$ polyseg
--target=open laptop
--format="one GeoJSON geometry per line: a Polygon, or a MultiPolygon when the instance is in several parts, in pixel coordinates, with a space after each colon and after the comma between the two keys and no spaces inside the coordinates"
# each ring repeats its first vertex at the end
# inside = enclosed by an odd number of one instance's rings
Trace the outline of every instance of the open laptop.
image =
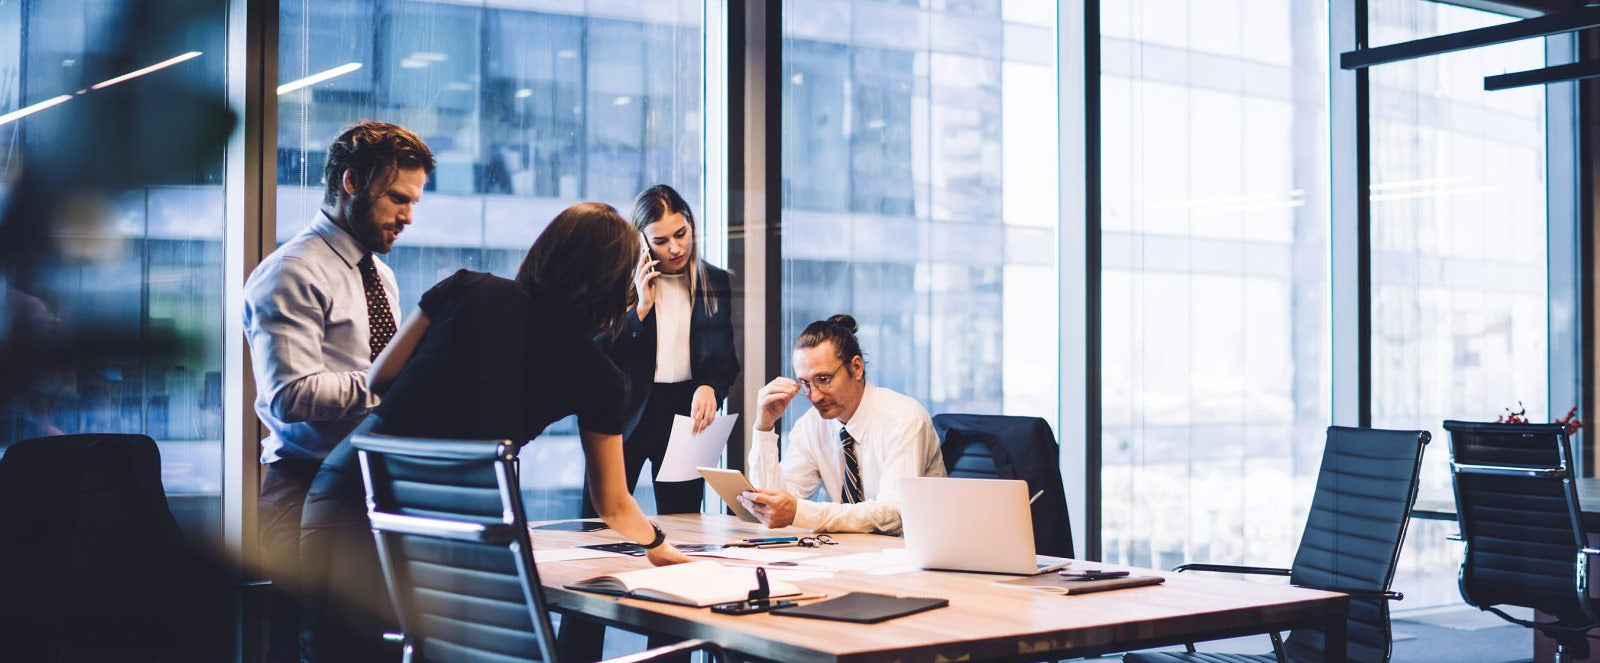
{"type": "Polygon", "coordinates": [[[1027,483],[1020,480],[974,479],[939,477],[901,477],[901,517],[906,548],[913,562],[926,569],[951,570],[1024,575],[1033,575],[1057,570],[1071,563],[1066,561],[1043,562],[1036,556],[1027,483]]]}

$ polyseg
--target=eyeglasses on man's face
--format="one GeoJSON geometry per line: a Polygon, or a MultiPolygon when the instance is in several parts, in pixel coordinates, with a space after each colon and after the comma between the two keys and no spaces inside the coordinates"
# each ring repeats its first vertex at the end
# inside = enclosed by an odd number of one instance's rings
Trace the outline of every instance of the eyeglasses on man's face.
{"type": "Polygon", "coordinates": [[[813,388],[822,393],[830,393],[835,386],[835,379],[839,371],[847,365],[843,363],[828,373],[816,376],[809,380],[801,378],[795,378],[802,393],[808,395],[812,392],[813,388]]]}

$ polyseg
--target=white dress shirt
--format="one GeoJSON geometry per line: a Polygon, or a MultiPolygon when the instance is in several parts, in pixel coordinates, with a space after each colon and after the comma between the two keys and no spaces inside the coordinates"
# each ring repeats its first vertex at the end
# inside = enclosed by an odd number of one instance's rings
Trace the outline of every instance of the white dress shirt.
{"type": "Polygon", "coordinates": [[[656,278],[656,297],[655,308],[657,336],[656,369],[654,379],[655,383],[678,383],[692,379],[690,338],[693,309],[688,276],[687,272],[679,274],[662,274],[656,278]]]}
{"type": "Polygon", "coordinates": [[[778,458],[779,436],[774,432],[752,431],[753,444],[747,459],[750,480],[758,489],[782,489],[798,497],[794,525],[815,531],[900,533],[899,476],[942,476],[946,474],[938,439],[928,413],[916,400],[888,389],[867,384],[857,411],[848,424],[822,419],[814,408],[802,415],[792,428],[781,463],[778,458]],[[855,440],[865,501],[854,504],[841,504],[844,475],[843,450],[839,435],[840,428],[845,428],[855,440]],[[808,499],[821,484],[830,502],[816,502],[808,499]]]}
{"type": "MultiPolygon", "coordinates": [[[[263,260],[251,274],[245,286],[244,323],[256,380],[255,412],[271,434],[262,444],[262,464],[284,459],[321,459],[379,402],[366,386],[366,375],[371,364],[368,314],[364,285],[357,265],[366,252],[356,239],[321,212],[306,228],[263,260]]],[[[397,326],[401,317],[397,287],[392,269],[373,257],[397,326]]]]}

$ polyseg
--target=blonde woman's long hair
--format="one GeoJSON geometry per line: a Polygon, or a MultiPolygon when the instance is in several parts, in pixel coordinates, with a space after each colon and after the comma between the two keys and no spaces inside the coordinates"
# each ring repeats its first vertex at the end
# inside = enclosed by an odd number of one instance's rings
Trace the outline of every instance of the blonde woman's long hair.
{"type": "Polygon", "coordinates": [[[687,270],[691,295],[698,291],[707,312],[713,314],[717,312],[716,294],[711,283],[705,281],[700,266],[699,249],[701,233],[695,217],[685,199],[670,185],[658,184],[647,189],[639,194],[635,201],[632,221],[636,230],[642,234],[649,225],[660,220],[669,213],[677,213],[683,215],[693,234],[694,240],[691,244],[687,270]]]}

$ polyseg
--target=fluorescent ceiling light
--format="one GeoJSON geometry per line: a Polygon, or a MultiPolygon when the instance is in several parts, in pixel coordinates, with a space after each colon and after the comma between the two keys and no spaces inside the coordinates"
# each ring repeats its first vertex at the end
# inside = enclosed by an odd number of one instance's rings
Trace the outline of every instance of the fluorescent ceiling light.
{"type": "Polygon", "coordinates": [[[277,94],[281,95],[325,81],[360,69],[363,65],[358,62],[351,62],[303,78],[280,85],[277,89],[277,94]]]}
{"type": "Polygon", "coordinates": [[[11,112],[0,116],[0,125],[6,124],[43,110],[65,102],[71,99],[73,95],[60,95],[11,112]]]}
{"type": "Polygon", "coordinates": [[[98,90],[147,74],[202,55],[202,51],[191,51],[157,63],[92,85],[89,89],[98,90]]]}
{"type": "Polygon", "coordinates": [[[401,61],[400,66],[401,68],[410,69],[418,69],[427,67],[429,63],[423,60],[413,59],[408,58],[401,61]]]}
{"type": "Polygon", "coordinates": [[[624,95],[616,97],[613,102],[615,106],[622,106],[630,104],[633,100],[631,96],[624,95]]]}
{"type": "Polygon", "coordinates": [[[428,52],[418,51],[412,53],[408,59],[412,59],[431,62],[442,62],[448,59],[447,54],[436,52],[428,52]]]}
{"type": "Polygon", "coordinates": [[[572,59],[577,57],[577,52],[572,49],[562,49],[557,52],[557,57],[563,59],[572,59]]]}
{"type": "MultiPolygon", "coordinates": [[[[171,58],[100,82],[79,91],[75,94],[82,95],[92,90],[98,90],[201,56],[202,51],[191,51],[171,58]]],[[[0,125],[6,124],[70,100],[73,95],[63,94],[5,114],[0,115],[0,125]]],[[[64,67],[76,63],[71,60],[63,60],[64,67]]]]}
{"type": "Polygon", "coordinates": [[[533,95],[533,91],[529,88],[518,89],[515,93],[515,98],[528,98],[533,95]]]}

